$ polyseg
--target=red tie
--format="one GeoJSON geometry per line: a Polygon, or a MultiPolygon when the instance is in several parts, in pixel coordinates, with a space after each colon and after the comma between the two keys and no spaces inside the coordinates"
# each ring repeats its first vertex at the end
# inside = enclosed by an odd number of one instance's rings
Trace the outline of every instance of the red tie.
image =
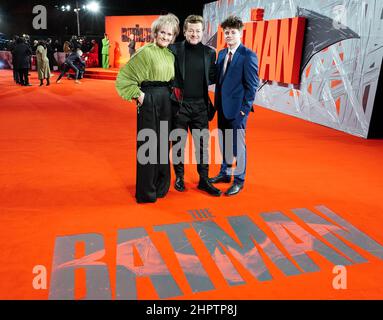
{"type": "Polygon", "coordinates": [[[228,54],[229,55],[228,60],[226,66],[225,73],[226,73],[229,67],[232,60],[232,53],[230,50],[228,54]]]}

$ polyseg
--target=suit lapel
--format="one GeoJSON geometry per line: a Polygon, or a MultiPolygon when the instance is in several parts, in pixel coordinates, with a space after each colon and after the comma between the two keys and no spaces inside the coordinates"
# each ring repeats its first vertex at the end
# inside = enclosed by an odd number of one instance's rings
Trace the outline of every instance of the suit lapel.
{"type": "MultiPolygon", "coordinates": [[[[234,67],[238,60],[240,55],[242,54],[242,49],[243,45],[241,44],[237,49],[234,55],[231,63],[230,68],[233,67],[234,67]]],[[[229,70],[230,72],[230,69],[229,70]]]]}
{"type": "Polygon", "coordinates": [[[235,68],[235,66],[238,61],[239,57],[242,53],[242,50],[243,46],[241,43],[240,45],[235,52],[234,57],[233,55],[232,61],[229,68],[226,73],[224,78],[226,78],[226,76],[228,73],[232,73],[235,68]]]}
{"type": "Polygon", "coordinates": [[[209,75],[208,70],[210,65],[209,56],[206,51],[206,47],[204,45],[203,47],[204,59],[204,63],[205,79],[207,84],[209,84],[209,75]]]}
{"type": "Polygon", "coordinates": [[[183,41],[181,46],[179,48],[179,58],[178,56],[179,69],[181,73],[182,79],[184,82],[185,78],[185,41],[183,41]]]}
{"type": "Polygon", "coordinates": [[[227,48],[220,52],[220,60],[218,64],[219,64],[220,69],[219,78],[219,82],[222,83],[224,78],[223,69],[224,71],[224,63],[226,55],[228,51],[228,49],[227,48]]]}

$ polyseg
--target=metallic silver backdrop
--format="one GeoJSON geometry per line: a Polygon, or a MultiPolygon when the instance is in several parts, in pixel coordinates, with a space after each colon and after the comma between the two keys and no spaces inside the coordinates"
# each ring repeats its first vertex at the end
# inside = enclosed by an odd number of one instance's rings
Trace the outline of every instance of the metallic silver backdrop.
{"type": "Polygon", "coordinates": [[[239,15],[245,22],[250,21],[250,12],[252,8],[265,8],[264,19],[268,20],[293,17],[299,15],[306,16],[309,24],[306,29],[305,50],[305,56],[310,58],[302,70],[300,86],[282,85],[274,82],[264,84],[258,92],[255,104],[358,136],[367,138],[377,89],[383,54],[383,1],[378,0],[235,0],[222,0],[205,5],[203,14],[206,22],[204,38],[204,42],[214,45],[219,24],[230,14],[239,15]]]}

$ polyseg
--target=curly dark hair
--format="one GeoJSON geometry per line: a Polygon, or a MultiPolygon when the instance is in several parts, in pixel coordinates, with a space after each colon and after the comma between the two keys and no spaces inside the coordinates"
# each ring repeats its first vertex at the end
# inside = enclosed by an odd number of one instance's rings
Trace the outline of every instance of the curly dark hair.
{"type": "Polygon", "coordinates": [[[221,27],[224,29],[229,28],[241,30],[243,29],[244,25],[241,19],[237,16],[229,16],[221,23],[221,27]]]}

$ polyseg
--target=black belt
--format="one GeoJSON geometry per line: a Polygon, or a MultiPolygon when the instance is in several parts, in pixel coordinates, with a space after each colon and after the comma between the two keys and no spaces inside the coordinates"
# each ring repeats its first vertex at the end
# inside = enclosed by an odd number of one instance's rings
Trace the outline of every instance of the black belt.
{"type": "Polygon", "coordinates": [[[205,103],[205,99],[203,98],[185,98],[184,97],[183,102],[188,103],[205,103]]]}
{"type": "Polygon", "coordinates": [[[145,81],[141,83],[141,88],[158,87],[169,87],[171,86],[171,82],[155,81],[145,81]]]}

